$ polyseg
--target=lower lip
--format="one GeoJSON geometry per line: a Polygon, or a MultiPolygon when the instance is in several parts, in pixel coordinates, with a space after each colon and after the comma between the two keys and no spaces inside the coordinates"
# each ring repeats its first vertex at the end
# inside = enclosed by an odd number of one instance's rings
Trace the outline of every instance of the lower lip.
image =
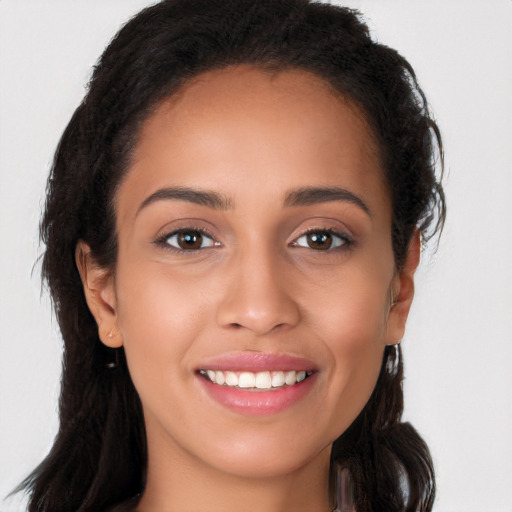
{"type": "Polygon", "coordinates": [[[232,387],[217,385],[205,378],[198,376],[209,396],[222,405],[238,413],[255,416],[264,416],[278,413],[290,407],[306,395],[311,389],[314,383],[316,372],[303,381],[294,385],[267,391],[250,391],[243,389],[232,387]]]}

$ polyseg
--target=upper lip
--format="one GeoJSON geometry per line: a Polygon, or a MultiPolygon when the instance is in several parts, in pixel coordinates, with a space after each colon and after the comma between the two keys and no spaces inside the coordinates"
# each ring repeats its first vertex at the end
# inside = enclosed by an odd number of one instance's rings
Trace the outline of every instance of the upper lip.
{"type": "Polygon", "coordinates": [[[206,359],[196,370],[243,371],[257,372],[264,371],[287,371],[296,370],[315,371],[318,367],[309,359],[288,354],[269,353],[259,352],[239,352],[223,354],[206,359]]]}

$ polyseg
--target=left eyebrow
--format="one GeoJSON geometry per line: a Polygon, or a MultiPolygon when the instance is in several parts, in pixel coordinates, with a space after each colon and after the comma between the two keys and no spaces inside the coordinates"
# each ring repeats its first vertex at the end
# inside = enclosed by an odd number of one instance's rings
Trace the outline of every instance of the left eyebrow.
{"type": "Polygon", "coordinates": [[[305,206],[334,201],[339,201],[348,202],[354,204],[360,208],[371,218],[371,212],[367,204],[358,196],[346,189],[337,187],[306,187],[290,191],[286,196],[284,203],[285,206],[305,206]]]}
{"type": "Polygon", "coordinates": [[[185,187],[166,187],[158,190],[145,199],[140,206],[136,214],[151,204],[158,201],[170,201],[168,200],[184,201],[204,206],[218,210],[226,210],[232,207],[232,201],[226,197],[213,191],[201,190],[185,187]]]}

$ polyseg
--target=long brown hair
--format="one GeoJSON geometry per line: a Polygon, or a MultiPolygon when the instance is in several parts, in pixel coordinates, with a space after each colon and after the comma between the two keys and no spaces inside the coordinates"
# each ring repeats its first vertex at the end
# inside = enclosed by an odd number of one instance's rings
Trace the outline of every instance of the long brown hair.
{"type": "MultiPolygon", "coordinates": [[[[396,268],[402,267],[412,235],[418,227],[425,242],[442,228],[446,209],[437,165],[442,173],[442,150],[439,132],[410,64],[395,51],[374,41],[357,11],[306,0],[166,0],[144,10],[124,26],[105,51],[95,69],[87,94],[74,114],[59,143],[48,184],[46,207],[41,225],[41,236],[46,246],[42,273],[50,291],[65,345],[60,406],[60,429],[49,455],[21,486],[31,492],[29,512],[97,512],[127,500],[144,491],[147,453],[142,407],[129,375],[122,349],[115,353],[101,344],[94,319],[87,308],[74,257],[77,240],[85,240],[99,264],[115,268],[117,249],[114,202],[115,192],[128,166],[141,124],[162,99],[171,95],[192,78],[205,71],[243,63],[277,70],[293,68],[314,72],[362,109],[378,143],[393,210],[392,237],[396,268]]],[[[403,407],[401,349],[387,346],[378,383],[367,405],[352,425],[333,445],[332,460],[348,467],[352,473],[357,512],[431,511],[435,488],[434,471],[428,448],[412,426],[401,422],[403,407]]]]}

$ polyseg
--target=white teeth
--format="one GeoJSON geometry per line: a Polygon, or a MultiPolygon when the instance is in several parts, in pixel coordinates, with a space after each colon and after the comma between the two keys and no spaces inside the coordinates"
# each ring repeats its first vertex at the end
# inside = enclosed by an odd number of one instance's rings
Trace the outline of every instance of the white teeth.
{"type": "Polygon", "coordinates": [[[225,382],[225,377],[223,372],[221,371],[216,371],[215,374],[215,382],[220,385],[223,385],[225,382]]]}
{"type": "Polygon", "coordinates": [[[255,387],[256,378],[255,377],[254,373],[247,372],[243,372],[239,377],[238,382],[238,386],[241,388],[251,388],[255,387]]]}
{"type": "Polygon", "coordinates": [[[294,371],[288,371],[285,376],[285,383],[290,386],[296,383],[296,372],[294,371]]]}
{"type": "Polygon", "coordinates": [[[302,370],[298,371],[280,371],[244,372],[237,373],[233,371],[226,371],[200,370],[201,374],[208,377],[209,380],[218,385],[224,385],[230,387],[238,387],[244,389],[251,389],[268,390],[274,388],[280,388],[285,386],[291,386],[304,380],[313,373],[302,370]]]}
{"type": "MultiPolygon", "coordinates": [[[[225,383],[227,386],[234,387],[238,385],[238,379],[237,375],[234,372],[228,371],[226,372],[225,373],[225,383]]],[[[218,382],[214,381],[212,381],[216,383],[218,382]]]]}
{"type": "Polygon", "coordinates": [[[282,387],[285,383],[285,379],[284,372],[280,371],[275,371],[277,372],[273,372],[272,377],[271,385],[275,388],[276,387],[282,387]]]}
{"type": "Polygon", "coordinates": [[[266,371],[267,372],[260,372],[256,374],[255,385],[256,388],[261,389],[270,389],[271,387],[271,379],[270,372],[266,371]]]}

